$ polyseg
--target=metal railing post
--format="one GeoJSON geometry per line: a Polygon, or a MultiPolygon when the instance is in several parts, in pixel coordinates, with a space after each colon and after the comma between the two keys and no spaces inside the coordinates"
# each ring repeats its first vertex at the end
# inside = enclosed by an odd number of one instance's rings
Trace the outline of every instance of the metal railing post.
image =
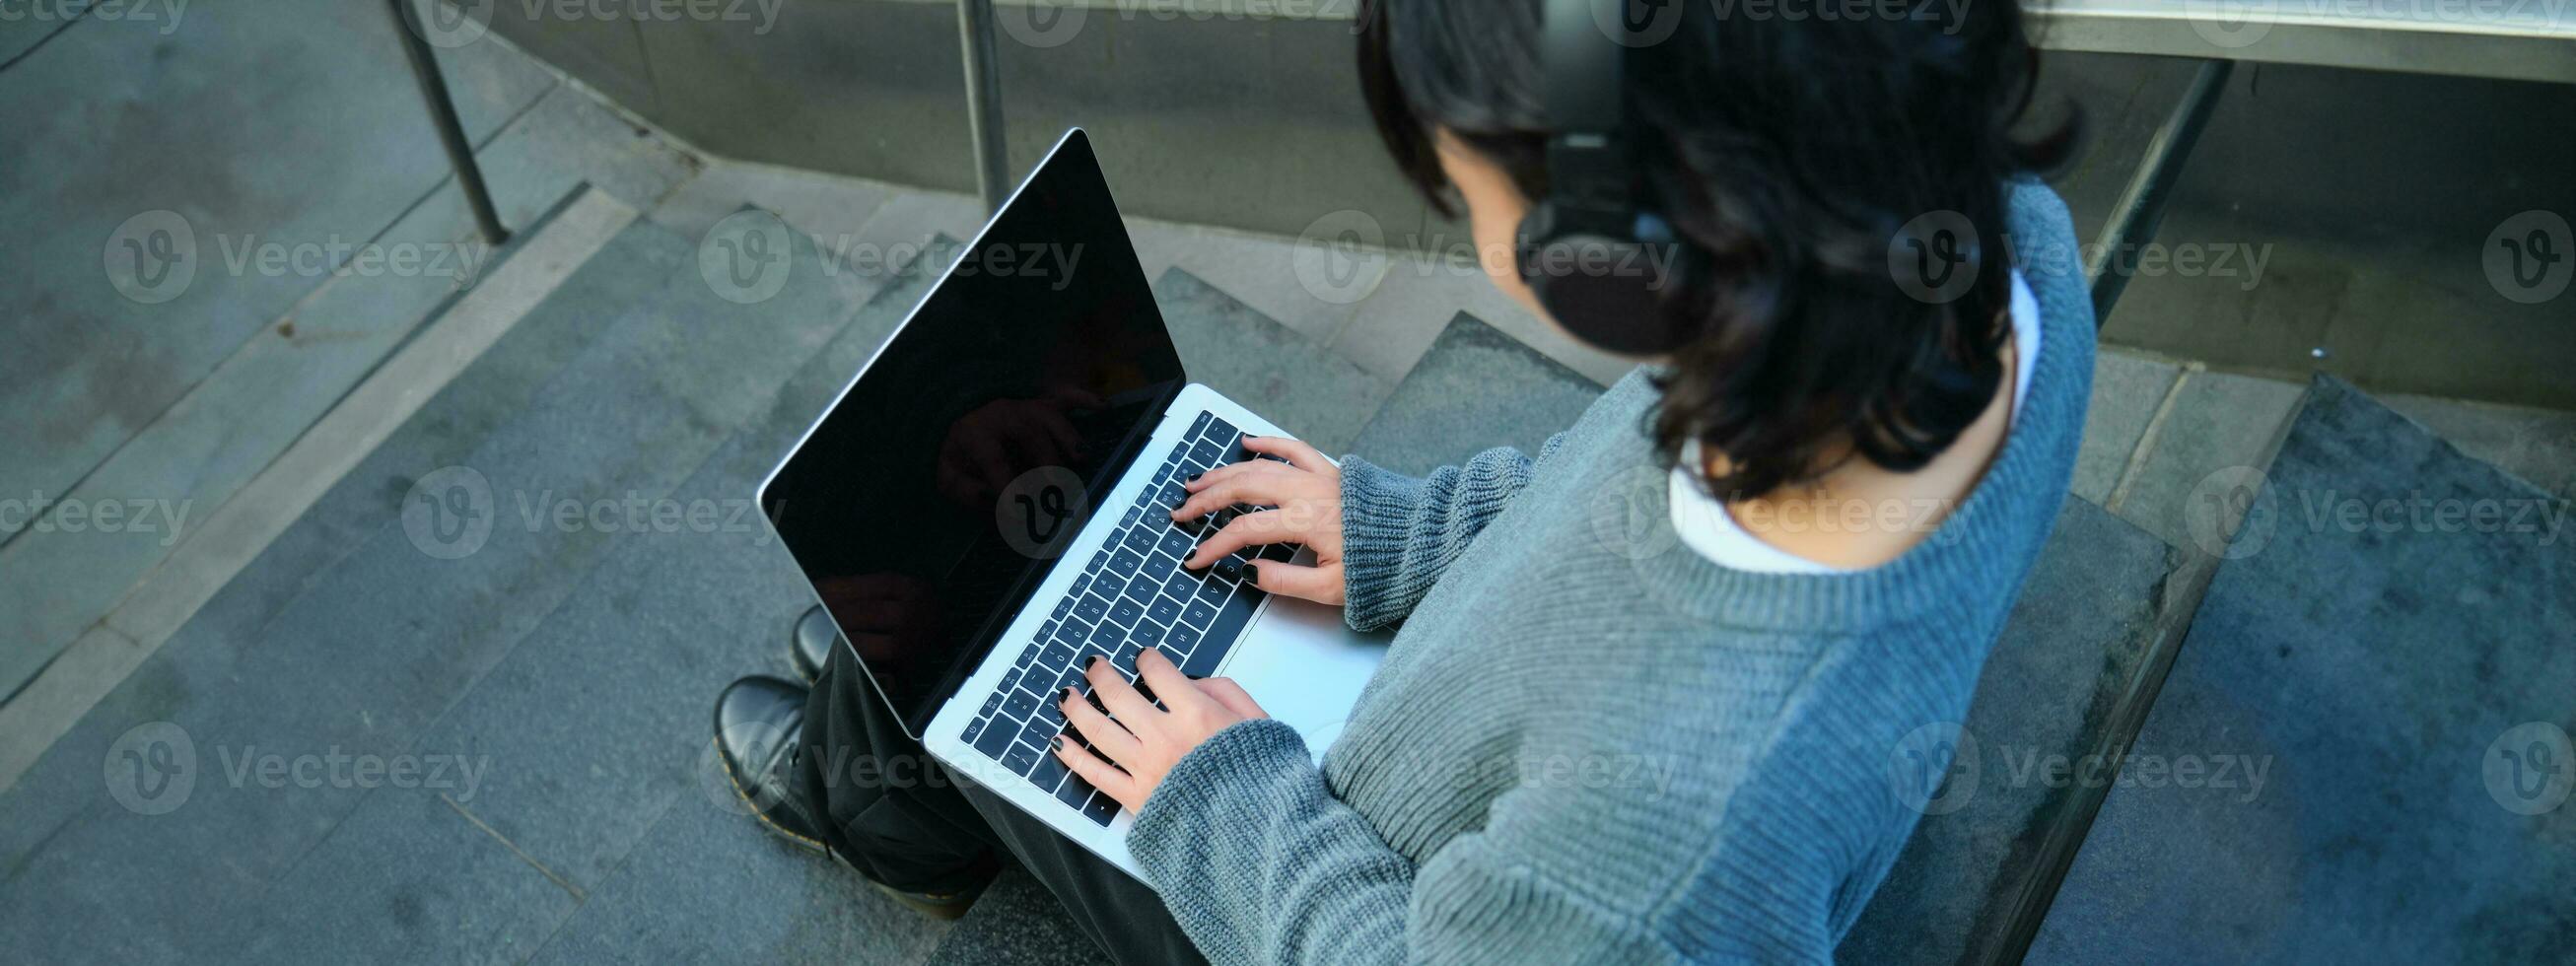
{"type": "Polygon", "coordinates": [[[451,96],[432,51],[421,34],[411,0],[388,0],[398,37],[423,93],[432,119],[480,233],[487,243],[499,245],[509,237],[493,206],[471,144],[461,128],[451,96]]]}
{"type": "Polygon", "coordinates": [[[959,24],[969,122],[972,132],[979,191],[989,214],[998,210],[1010,186],[999,95],[999,83],[992,18],[992,0],[959,0],[959,24]]]}
{"type": "Polygon", "coordinates": [[[2233,60],[2214,59],[2202,61],[2183,97],[2152,138],[2135,173],[2112,210],[2087,273],[2092,277],[2092,298],[2098,328],[2106,325],[2109,314],[2124,290],[2135,262],[2124,263],[2121,256],[2129,246],[2153,240],[2166,204],[2232,70],[2233,60]]]}

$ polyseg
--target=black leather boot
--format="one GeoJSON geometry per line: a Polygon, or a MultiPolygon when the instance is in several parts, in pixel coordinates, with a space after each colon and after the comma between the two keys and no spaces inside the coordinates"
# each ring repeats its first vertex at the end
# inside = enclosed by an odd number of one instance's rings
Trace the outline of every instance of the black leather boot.
{"type": "Polygon", "coordinates": [[[721,693],[714,708],[714,748],[736,792],[763,826],[798,846],[819,853],[829,853],[801,804],[790,801],[794,764],[801,745],[807,688],[769,676],[751,676],[735,681],[721,693]]]}
{"type": "Polygon", "coordinates": [[[791,640],[791,657],[795,666],[808,682],[815,681],[828,661],[831,649],[839,644],[841,637],[837,628],[823,607],[818,604],[805,612],[796,623],[791,640]]]}
{"type": "MultiPolygon", "coordinates": [[[[803,734],[808,688],[774,677],[755,675],[736,680],[719,695],[714,712],[714,750],[735,792],[763,827],[800,848],[829,856],[858,871],[824,843],[803,803],[792,798],[792,783],[798,756],[804,752],[803,734]]],[[[939,919],[961,917],[998,870],[998,866],[981,869],[975,887],[950,894],[902,891],[868,878],[869,884],[909,908],[939,919]]]]}

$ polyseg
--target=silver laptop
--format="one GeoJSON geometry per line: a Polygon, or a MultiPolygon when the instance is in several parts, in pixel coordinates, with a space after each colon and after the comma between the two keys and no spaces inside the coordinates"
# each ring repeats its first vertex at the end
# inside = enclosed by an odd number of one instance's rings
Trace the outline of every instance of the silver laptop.
{"type": "MultiPolygon", "coordinates": [[[[1194,573],[1178,565],[1218,520],[1200,520],[1197,534],[1170,521],[1188,475],[1249,458],[1240,437],[1292,434],[1187,377],[1084,132],[1076,128],[1063,137],[760,488],[763,508],[897,721],[953,773],[979,784],[1133,875],[1138,871],[1124,844],[1133,817],[1066,769],[1047,749],[1065,725],[1054,698],[1067,685],[1088,693],[1081,669],[1095,653],[1133,677],[1141,648],[1158,647],[1189,675],[1232,677],[1275,718],[1298,728],[1318,756],[1338,731],[1384,651],[1384,639],[1349,631],[1337,609],[1266,594],[1217,567],[1194,573]]],[[[1300,549],[1276,546],[1239,551],[1235,559],[1307,560],[1300,549]]]]}

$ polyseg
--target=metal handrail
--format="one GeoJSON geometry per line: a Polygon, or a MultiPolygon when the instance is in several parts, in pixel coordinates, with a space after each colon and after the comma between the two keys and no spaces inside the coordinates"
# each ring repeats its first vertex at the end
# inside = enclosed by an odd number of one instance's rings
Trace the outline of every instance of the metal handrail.
{"type": "Polygon", "coordinates": [[[508,235],[495,210],[471,144],[460,125],[451,95],[432,51],[424,38],[411,0],[387,0],[401,45],[421,89],[433,121],[480,233],[486,242],[497,246],[507,240],[508,235]]]}
{"type": "Polygon", "coordinates": [[[1010,186],[1000,100],[991,0],[958,0],[959,25],[969,125],[972,133],[979,191],[988,214],[997,212],[1010,186]]]}

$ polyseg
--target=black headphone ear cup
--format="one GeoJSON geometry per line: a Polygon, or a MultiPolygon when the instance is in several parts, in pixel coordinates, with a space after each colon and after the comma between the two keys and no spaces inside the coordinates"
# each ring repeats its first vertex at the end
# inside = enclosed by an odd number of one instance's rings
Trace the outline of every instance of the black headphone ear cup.
{"type": "Polygon", "coordinates": [[[1678,282],[1685,246],[1677,242],[1646,243],[1578,232],[1556,232],[1558,220],[1551,205],[1535,206],[1519,226],[1516,256],[1521,277],[1556,324],[1581,341],[1608,352],[1633,356],[1656,356],[1680,346],[1685,335],[1664,317],[1662,292],[1678,282]]]}

